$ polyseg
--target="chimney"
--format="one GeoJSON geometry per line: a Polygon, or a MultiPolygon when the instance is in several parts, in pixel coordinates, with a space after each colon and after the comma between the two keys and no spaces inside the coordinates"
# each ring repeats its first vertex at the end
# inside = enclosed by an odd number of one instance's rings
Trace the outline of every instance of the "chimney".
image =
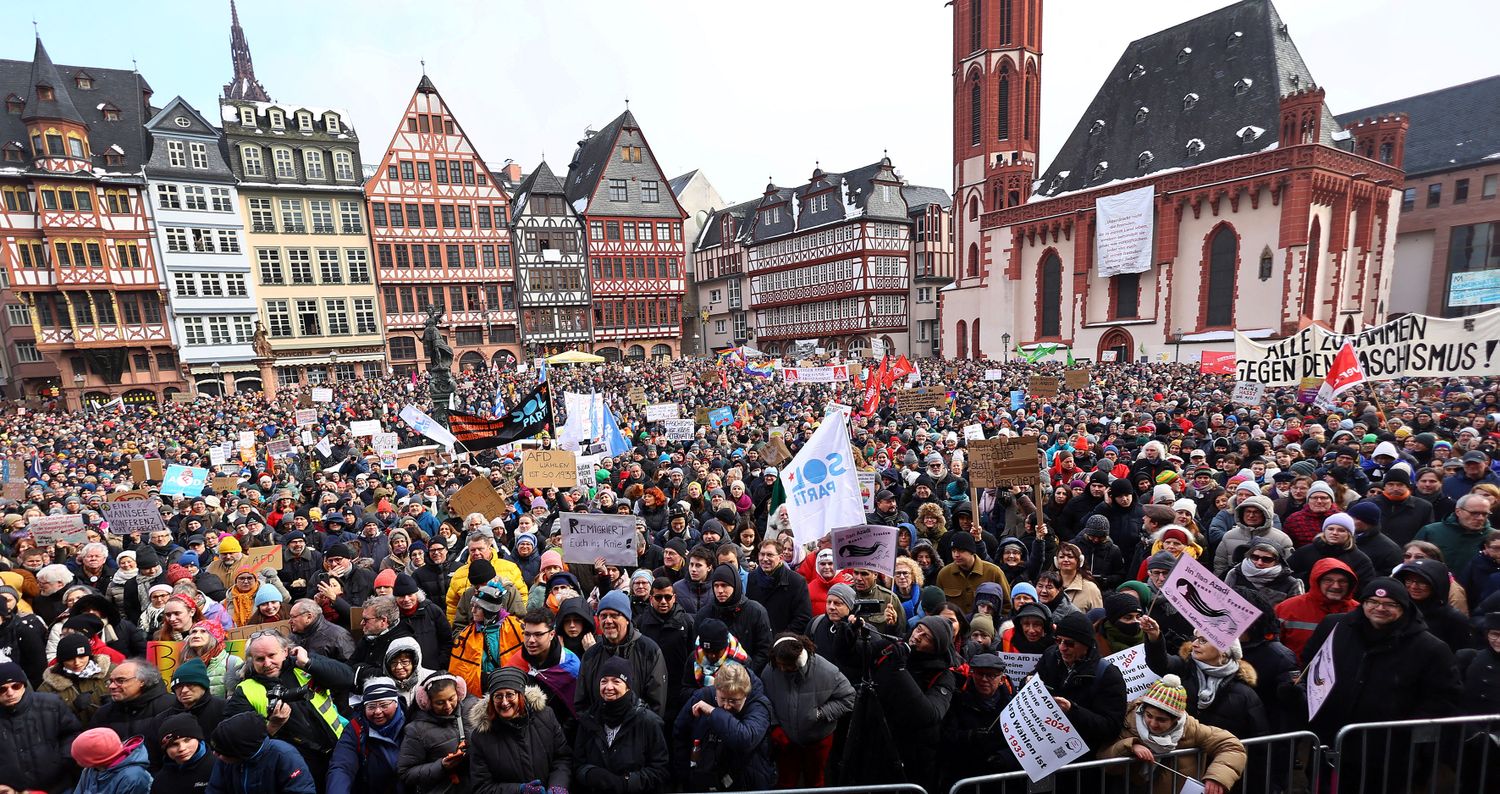
{"type": "Polygon", "coordinates": [[[523,176],[521,167],[518,163],[512,162],[501,168],[501,174],[506,182],[512,184],[519,183],[523,176]]]}

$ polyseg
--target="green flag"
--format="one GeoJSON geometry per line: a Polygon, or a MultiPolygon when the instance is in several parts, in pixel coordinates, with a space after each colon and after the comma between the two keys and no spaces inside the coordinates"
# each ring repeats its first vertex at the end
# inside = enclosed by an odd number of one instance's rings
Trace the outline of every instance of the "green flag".
{"type": "Polygon", "coordinates": [[[1066,365],[1068,368],[1072,368],[1076,365],[1073,353],[1070,347],[1067,352],[1066,365]]]}

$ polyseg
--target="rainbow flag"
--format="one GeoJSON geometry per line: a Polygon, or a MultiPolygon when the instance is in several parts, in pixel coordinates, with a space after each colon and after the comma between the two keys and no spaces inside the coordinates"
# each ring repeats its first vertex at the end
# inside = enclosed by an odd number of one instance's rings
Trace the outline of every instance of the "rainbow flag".
{"type": "Polygon", "coordinates": [[[745,374],[754,376],[767,378],[774,377],[775,373],[775,369],[771,362],[749,362],[745,363],[743,370],[745,374]]]}

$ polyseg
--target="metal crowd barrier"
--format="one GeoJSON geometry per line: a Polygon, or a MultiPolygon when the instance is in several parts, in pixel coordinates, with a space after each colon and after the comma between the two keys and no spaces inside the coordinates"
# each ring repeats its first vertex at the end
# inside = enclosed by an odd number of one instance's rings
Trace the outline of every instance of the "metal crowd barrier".
{"type": "MultiPolygon", "coordinates": [[[[1052,794],[1058,792],[1154,792],[1163,778],[1178,778],[1170,790],[1176,791],[1181,777],[1190,776],[1199,779],[1207,767],[1204,751],[1192,747],[1159,757],[1157,765],[1148,765],[1132,757],[1085,761],[1071,764],[1039,781],[1032,782],[1024,771],[963,779],[950,787],[950,794],[1052,794]]],[[[1311,771],[1317,769],[1319,748],[1316,734],[1303,731],[1242,740],[1249,759],[1239,784],[1232,790],[1238,794],[1315,794],[1317,782],[1311,771]]]]}
{"type": "Polygon", "coordinates": [[[862,794],[866,792],[874,792],[878,794],[926,794],[925,790],[917,784],[905,783],[895,784],[863,785],[857,786],[780,789],[752,790],[743,792],[739,794],[862,794]]]}
{"type": "Polygon", "coordinates": [[[1332,750],[1324,750],[1325,760],[1331,767],[1330,794],[1350,792],[1361,794],[1408,794],[1448,792],[1490,792],[1500,790],[1500,714],[1440,719],[1353,724],[1338,731],[1332,750]]]}

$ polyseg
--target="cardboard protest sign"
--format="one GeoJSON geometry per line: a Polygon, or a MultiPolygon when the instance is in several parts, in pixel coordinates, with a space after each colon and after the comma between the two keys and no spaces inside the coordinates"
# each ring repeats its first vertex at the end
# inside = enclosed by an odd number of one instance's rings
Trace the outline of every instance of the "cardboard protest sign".
{"type": "Polygon", "coordinates": [[[787,445],[783,435],[773,435],[761,451],[761,457],[769,466],[780,466],[784,462],[792,459],[792,455],[787,445]]]}
{"type": "Polygon", "coordinates": [[[259,571],[265,568],[280,570],[283,563],[282,546],[278,545],[255,547],[245,550],[245,557],[236,565],[241,565],[248,562],[252,571],[259,571]]]}
{"type": "Polygon", "coordinates": [[[893,575],[897,548],[896,543],[897,528],[885,525],[860,525],[833,529],[832,534],[835,568],[839,570],[850,568],[873,571],[889,576],[893,575]]]}
{"type": "Polygon", "coordinates": [[[705,406],[701,406],[695,409],[694,420],[695,425],[709,425],[710,421],[710,410],[705,406]]]}
{"type": "Polygon", "coordinates": [[[162,495],[174,495],[190,497],[195,497],[201,494],[207,482],[209,472],[206,468],[182,466],[175,464],[167,467],[162,479],[162,483],[160,491],[162,495]]]}
{"type": "Polygon", "coordinates": [[[145,500],[155,500],[155,498],[148,490],[142,489],[128,491],[114,492],[108,495],[107,502],[122,501],[145,500]]]}
{"type": "Polygon", "coordinates": [[[1150,670],[1146,663],[1144,645],[1136,645],[1103,658],[1121,670],[1125,682],[1127,703],[1141,696],[1161,676],[1150,670]]]}
{"type": "Polygon", "coordinates": [[[505,515],[509,512],[508,506],[487,479],[473,479],[448,498],[447,509],[449,514],[461,517],[477,512],[489,519],[505,515]]]}
{"type": "Polygon", "coordinates": [[[1106,350],[1101,353],[1100,361],[1107,363],[1114,363],[1118,361],[1118,350],[1106,350]]]}
{"type": "Polygon", "coordinates": [[[590,493],[598,484],[595,474],[598,462],[602,459],[603,455],[581,455],[576,458],[577,487],[584,489],[585,493],[590,493]]]}
{"type": "Polygon", "coordinates": [[[1304,681],[1306,688],[1309,720],[1314,718],[1331,693],[1336,683],[1336,670],[1333,657],[1334,636],[1339,627],[1335,626],[1326,638],[1306,671],[1304,681]]]}
{"type": "Polygon", "coordinates": [[[680,412],[678,404],[674,402],[658,403],[645,406],[645,417],[648,422],[656,422],[675,419],[679,418],[680,412]]]}
{"type": "Polygon", "coordinates": [[[573,452],[565,450],[548,450],[538,449],[524,451],[522,458],[522,481],[527,485],[534,488],[571,488],[576,482],[576,457],[573,452]]]}
{"type": "Polygon", "coordinates": [[[38,546],[48,546],[60,543],[78,544],[87,542],[87,533],[82,515],[64,514],[60,515],[32,516],[28,522],[28,529],[38,546]]]}
{"type": "Polygon", "coordinates": [[[135,459],[130,461],[131,479],[138,484],[149,482],[160,482],[164,474],[165,465],[163,460],[153,458],[149,459],[135,459]]]}
{"type": "Polygon", "coordinates": [[[589,564],[601,557],[609,564],[634,567],[638,561],[636,545],[635,517],[602,514],[562,513],[558,519],[562,531],[563,547],[563,559],[565,563],[589,564]]]}
{"type": "Polygon", "coordinates": [[[1231,587],[1189,555],[1184,554],[1180,557],[1162,588],[1163,594],[1191,625],[1219,649],[1229,649],[1240,634],[1260,617],[1261,611],[1250,604],[1231,587]]]}
{"type": "Polygon", "coordinates": [[[636,385],[629,388],[627,392],[627,399],[632,405],[641,406],[646,406],[647,400],[645,390],[641,385],[636,385]]]}
{"type": "Polygon", "coordinates": [[[1040,469],[1035,438],[1010,438],[999,437],[967,442],[969,460],[969,479],[971,484],[979,488],[1029,487],[1041,484],[1040,469]]]}
{"type": "Polygon", "coordinates": [[[1002,652],[997,654],[1005,668],[1005,674],[1012,682],[1017,687],[1021,686],[1026,676],[1034,671],[1043,654],[1035,653],[1002,652]]]}
{"type": "Polygon", "coordinates": [[[312,407],[313,403],[310,395],[306,393],[298,395],[296,404],[298,408],[307,408],[312,407]]]}
{"type": "Polygon", "coordinates": [[[331,403],[333,399],[333,389],[325,387],[316,387],[311,390],[311,401],[314,403],[331,403]]]}
{"type": "Polygon", "coordinates": [[[1064,384],[1067,389],[1072,390],[1082,389],[1087,387],[1091,380],[1091,370],[1087,368],[1078,368],[1067,370],[1064,374],[1064,384]]]}
{"type": "Polygon", "coordinates": [[[160,512],[161,503],[156,500],[116,500],[108,502],[103,506],[103,515],[108,524],[109,533],[116,535],[128,535],[134,533],[148,534],[152,531],[166,527],[160,512]]]}
{"type": "Polygon", "coordinates": [[[180,392],[175,392],[170,395],[170,402],[179,404],[192,403],[196,401],[198,395],[193,392],[180,392]]]}
{"type": "Polygon", "coordinates": [[[1088,752],[1088,747],[1046,688],[1039,677],[1032,677],[1000,714],[999,725],[1006,743],[1021,764],[1029,779],[1036,782],[1088,752]]]}
{"type": "Polygon", "coordinates": [[[19,501],[25,498],[27,483],[22,481],[5,482],[0,488],[0,495],[9,500],[19,501]]]}
{"type": "Polygon", "coordinates": [[[681,391],[688,388],[688,378],[685,372],[673,372],[670,380],[672,391],[681,391]]]}
{"type": "Polygon", "coordinates": [[[663,432],[670,441],[689,441],[694,438],[696,427],[693,419],[683,419],[674,418],[661,421],[663,432]]]}
{"type": "Polygon", "coordinates": [[[1044,398],[1055,398],[1059,391],[1059,379],[1051,376],[1033,376],[1029,379],[1027,392],[1033,397],[1044,398]]]}
{"type": "Polygon", "coordinates": [[[947,410],[949,400],[946,385],[935,385],[910,389],[896,392],[897,402],[903,413],[924,413],[931,409],[942,411],[947,410]]]}
{"type": "Polygon", "coordinates": [[[216,492],[232,491],[238,488],[240,483],[240,477],[231,475],[229,476],[217,476],[212,479],[212,489],[216,492]]]}

